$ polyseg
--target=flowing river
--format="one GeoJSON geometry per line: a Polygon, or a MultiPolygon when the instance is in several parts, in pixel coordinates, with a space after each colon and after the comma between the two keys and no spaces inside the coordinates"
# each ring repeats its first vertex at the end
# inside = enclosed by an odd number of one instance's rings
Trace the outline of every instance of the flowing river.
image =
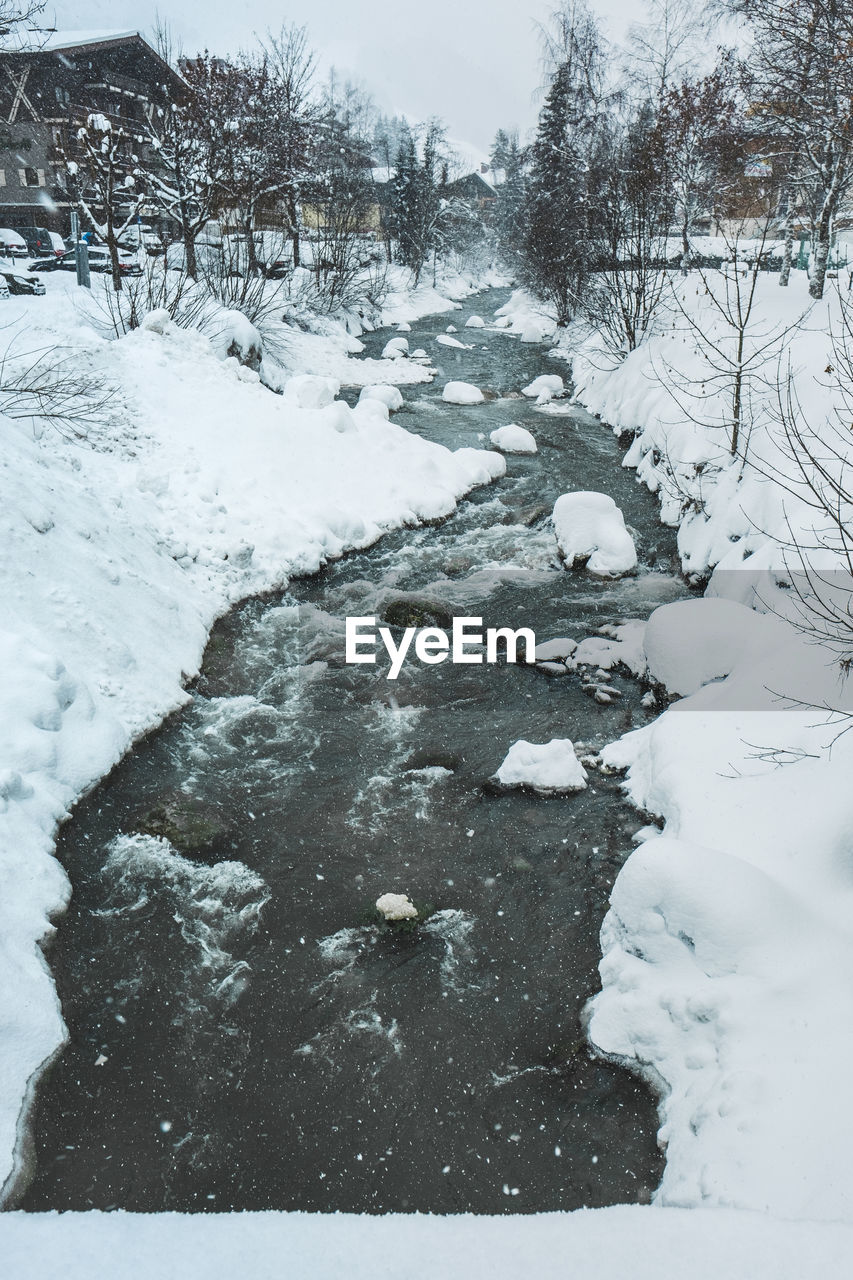
{"type": "MultiPolygon", "coordinates": [[[[598,985],[598,935],[610,888],[642,822],[620,796],[618,780],[591,771],[588,790],[562,799],[484,787],[514,741],[568,737],[586,754],[648,719],[638,683],[624,670],[606,677],[620,696],[599,704],[579,670],[560,677],[524,665],[424,666],[413,660],[391,684],[386,667],[344,665],[345,616],[374,614],[407,624],[475,614],[488,626],[531,626],[540,642],[565,635],[579,640],[683,595],[672,532],[659,526],[657,501],[620,465],[621,451],[611,432],[566,400],[552,413],[513,396],[537,374],[567,369],[500,330],[462,328],[470,314],[490,316],[509,294],[491,289],[452,314],[417,322],[409,344],[427,349],[439,371],[435,383],[408,389],[398,424],[451,447],[481,444],[493,427],[518,421],[537,437],[538,455],[509,457],[507,477],[475,492],[442,525],[401,531],[276,595],[239,606],[214,629],[191,703],[139,746],[75,811],[58,844],[75,893],[49,954],[71,1040],[40,1088],[33,1118],[36,1173],[20,1207],[48,1209],[533,1212],[648,1200],[661,1174],[654,1098],[632,1074],[590,1055],[579,1015],[598,985]],[[610,492],[635,534],[641,563],[637,575],[608,582],[560,567],[548,515],[558,494],[575,488],[610,492]],[[433,914],[411,933],[380,926],[372,904],[384,892],[405,892],[433,914]],[[477,408],[444,405],[440,391],[449,379],[469,380],[499,397],[477,408]],[[470,350],[436,345],[451,320],[470,350]]],[[[380,354],[388,332],[369,336],[367,355],[380,354]]]]}

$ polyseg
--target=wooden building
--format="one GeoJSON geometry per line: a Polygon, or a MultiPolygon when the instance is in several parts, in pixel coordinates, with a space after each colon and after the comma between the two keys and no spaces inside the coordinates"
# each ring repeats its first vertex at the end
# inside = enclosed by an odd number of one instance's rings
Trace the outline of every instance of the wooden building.
{"type": "Polygon", "coordinates": [[[68,235],[71,206],[65,156],[74,157],[77,131],[94,112],[107,117],[114,129],[122,128],[127,139],[128,169],[132,152],[149,161],[152,155],[146,124],[158,106],[181,98],[185,83],[137,31],[84,32],[66,31],[37,36],[32,47],[0,48],[0,227],[40,226],[68,235]]]}

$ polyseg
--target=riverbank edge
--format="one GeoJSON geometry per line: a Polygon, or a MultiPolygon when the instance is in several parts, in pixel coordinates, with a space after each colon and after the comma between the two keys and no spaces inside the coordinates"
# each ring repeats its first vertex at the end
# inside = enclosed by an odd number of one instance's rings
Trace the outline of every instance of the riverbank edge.
{"type": "MultiPolygon", "coordinates": [[[[0,1189],[0,1213],[11,1210],[27,1186],[31,1162],[31,1118],[40,1083],[65,1046],[67,1037],[45,948],[69,904],[72,886],[54,857],[58,832],[78,801],[98,786],[134,745],[153,732],[188,701],[187,685],[196,677],[211,630],[222,615],[240,603],[285,587],[291,576],[319,572],[325,562],[350,550],[362,550],[380,540],[387,533],[413,523],[413,510],[405,504],[395,520],[383,519],[381,524],[349,543],[335,535],[329,538],[335,549],[318,556],[316,542],[307,541],[302,553],[261,573],[256,566],[237,572],[231,565],[217,583],[210,574],[201,591],[187,583],[191,621],[182,648],[174,653],[169,675],[176,686],[171,696],[148,707],[142,724],[126,731],[117,722],[102,727],[100,749],[94,748],[98,763],[73,785],[53,779],[35,824],[17,817],[14,839],[30,834],[32,860],[39,864],[50,887],[48,900],[37,903],[41,923],[31,930],[32,959],[37,967],[36,988],[38,1027],[25,1026],[26,1040],[41,1040],[39,1062],[22,1077],[19,1073],[13,1102],[6,1099],[5,1111],[15,1113],[13,1138],[0,1153],[6,1167],[0,1189]],[[49,1001],[51,1030],[45,1035],[45,1016],[49,1001]]],[[[404,295],[399,292],[390,299],[380,327],[387,328],[459,309],[462,301],[503,283],[493,271],[481,287],[459,273],[404,295]]],[[[462,481],[462,467],[451,510],[418,513],[417,524],[448,517],[467,493],[498,478],[503,471],[492,467],[492,474],[462,481]]],[[[27,669],[7,672],[13,682],[27,683],[27,669]]],[[[394,361],[389,361],[385,381],[394,384],[394,361]]],[[[76,701],[91,700],[83,682],[76,701]]],[[[33,973],[29,973],[28,997],[33,1000],[33,973]]],[[[311,342],[311,335],[302,336],[301,351],[311,342]]],[[[14,911],[13,892],[6,901],[14,911]]],[[[501,456],[493,454],[502,467],[506,466],[501,456]]],[[[79,317],[68,316],[73,328],[79,317]]],[[[8,1088],[9,1066],[3,1074],[8,1088]]],[[[18,969],[26,967],[17,955],[18,969]]],[[[64,676],[65,663],[57,662],[64,676]]],[[[8,1043],[3,1056],[11,1056],[8,1043]]],[[[159,671],[158,690],[164,679],[159,671]]],[[[433,446],[452,458],[451,452],[433,446]]]]}

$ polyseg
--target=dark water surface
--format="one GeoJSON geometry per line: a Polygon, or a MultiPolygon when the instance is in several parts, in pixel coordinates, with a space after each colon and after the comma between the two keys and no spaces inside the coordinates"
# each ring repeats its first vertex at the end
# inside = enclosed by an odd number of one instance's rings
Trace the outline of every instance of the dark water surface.
{"type": "MultiPolygon", "coordinates": [[[[536,375],[566,369],[500,331],[462,329],[469,314],[491,315],[508,294],[492,289],[453,314],[416,323],[409,344],[429,350],[440,370],[435,384],[407,389],[399,424],[452,447],[475,444],[495,426],[515,421],[534,431],[540,453],[508,459],[508,477],[477,492],[442,526],[403,531],[268,600],[247,602],[216,626],[191,704],[133,752],[75,812],[58,845],[75,894],[49,956],[72,1039],[41,1089],[34,1119],[37,1171],[22,1208],[51,1209],[529,1212],[647,1200],[661,1173],[653,1098],[632,1076],[587,1054],[578,1014],[597,986],[598,934],[610,887],[641,823],[619,795],[618,783],[591,771],[588,791],[566,799],[483,789],[514,741],[568,737],[590,752],[646,718],[637,682],[623,672],[611,680],[623,696],[608,706],[592,701],[576,671],[557,679],[523,666],[406,666],[396,684],[385,680],[385,668],[343,664],[343,618],[398,608],[483,616],[486,625],[532,626],[538,638],[583,637],[685,593],[674,572],[674,538],[658,525],[656,500],[621,466],[613,435],[578,409],[550,414],[514,398],[463,409],[441,403],[443,383],[458,377],[499,393],[516,392],[536,375]],[[606,583],[560,568],[547,516],[557,495],[572,488],[611,492],[636,534],[642,569],[632,578],[606,583]],[[372,903],[388,891],[406,893],[435,914],[409,935],[378,925],[372,903]],[[433,342],[451,320],[475,350],[456,351],[433,342]]],[[[372,335],[368,354],[378,354],[389,334],[372,335]]]]}

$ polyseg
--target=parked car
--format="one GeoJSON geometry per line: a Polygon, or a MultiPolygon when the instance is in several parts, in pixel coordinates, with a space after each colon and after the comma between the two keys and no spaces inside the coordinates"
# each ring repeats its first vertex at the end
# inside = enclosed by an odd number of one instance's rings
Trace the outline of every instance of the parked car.
{"type": "Polygon", "coordinates": [[[16,268],[9,260],[0,261],[0,279],[5,283],[8,293],[12,295],[28,295],[43,296],[46,292],[46,288],[42,280],[35,274],[16,268]]]}
{"type": "Polygon", "coordinates": [[[147,223],[130,226],[119,241],[119,245],[123,248],[130,251],[138,251],[140,247],[150,256],[156,256],[165,252],[165,247],[159,235],[147,223]]]}
{"type": "MultiPolygon", "coordinates": [[[[89,246],[88,259],[90,272],[101,273],[112,273],[112,264],[109,251],[106,247],[98,246],[89,246]]],[[[39,265],[39,270],[58,269],[72,271],[76,271],[76,251],[72,249],[67,251],[53,263],[48,260],[39,265]]],[[[124,276],[138,276],[142,274],[142,269],[137,260],[126,255],[119,258],[120,273],[124,276]]]]}
{"type": "Polygon", "coordinates": [[[62,257],[68,250],[69,246],[59,233],[51,231],[48,233],[55,257],[62,257]]]}
{"type": "Polygon", "coordinates": [[[0,256],[11,258],[29,258],[31,254],[26,241],[18,232],[8,228],[0,228],[0,256]]]}
{"type": "Polygon", "coordinates": [[[51,234],[46,228],[36,227],[19,227],[14,229],[19,236],[26,242],[30,257],[45,257],[50,256],[55,252],[51,239],[51,234]]]}

